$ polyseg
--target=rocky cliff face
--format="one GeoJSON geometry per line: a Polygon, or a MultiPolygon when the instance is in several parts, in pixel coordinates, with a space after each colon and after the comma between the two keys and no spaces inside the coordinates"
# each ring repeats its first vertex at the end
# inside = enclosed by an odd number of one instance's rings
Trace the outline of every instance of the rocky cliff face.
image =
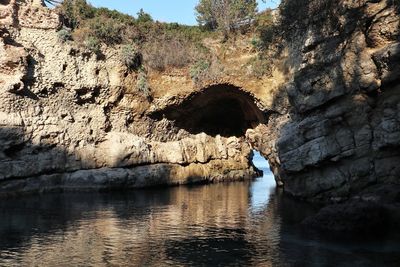
{"type": "Polygon", "coordinates": [[[290,104],[289,120],[282,126],[277,144],[282,177],[285,181],[285,189],[293,195],[316,199],[338,199],[356,194],[365,189],[383,184],[398,184],[400,171],[398,166],[400,137],[399,119],[400,81],[399,5],[398,1],[302,1],[302,9],[295,18],[296,22],[288,25],[286,35],[288,54],[288,70],[291,74],[291,79],[284,85],[290,104]]]}
{"type": "MultiPolygon", "coordinates": [[[[194,133],[174,126],[172,121],[161,117],[152,118],[152,114],[164,106],[170,106],[186,97],[174,95],[161,93],[168,88],[163,75],[154,78],[152,89],[155,99],[150,102],[148,97],[136,89],[137,73],[131,72],[117,59],[117,49],[104,49],[102,58],[71,43],[62,43],[57,34],[60,24],[58,14],[42,6],[23,1],[1,2],[1,24],[0,129],[0,193],[48,191],[63,189],[98,189],[142,187],[155,185],[236,180],[253,177],[260,174],[249,161],[252,152],[249,144],[241,136],[229,136],[216,133],[212,136],[198,131],[194,133]]],[[[178,85],[176,91],[192,94],[195,90],[190,78],[185,76],[183,81],[174,79],[173,75],[168,75],[167,82],[178,85]],[[190,89],[178,90],[189,83],[190,89]]],[[[245,95],[250,99],[254,97],[245,95]]]]}
{"type": "MultiPolygon", "coordinates": [[[[399,76],[400,72],[399,8],[395,1],[319,1],[304,0],[301,4],[301,16],[286,19],[280,57],[276,59],[270,77],[254,78],[248,75],[244,60],[255,53],[245,44],[237,44],[223,54],[223,73],[200,84],[194,84],[186,70],[176,69],[163,72],[148,71],[151,99],[134,88],[139,75],[128,70],[119,62],[116,49],[104,49],[101,58],[70,43],[60,42],[56,31],[60,27],[57,15],[46,8],[21,1],[2,1],[0,8],[1,36],[0,111],[0,192],[103,188],[139,187],[162,184],[176,184],[205,181],[235,180],[257,175],[250,161],[252,149],[257,149],[268,159],[277,181],[290,194],[312,200],[340,200],[381,185],[398,184],[400,168],[396,164],[400,158],[399,76]]],[[[217,46],[211,40],[208,44],[214,56],[220,57],[217,46]]]]}

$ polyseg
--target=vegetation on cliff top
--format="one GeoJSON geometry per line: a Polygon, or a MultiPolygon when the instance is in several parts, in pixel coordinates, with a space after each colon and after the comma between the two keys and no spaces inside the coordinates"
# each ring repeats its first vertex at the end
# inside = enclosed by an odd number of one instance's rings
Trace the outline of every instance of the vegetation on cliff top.
{"type": "Polygon", "coordinates": [[[254,18],[255,18],[257,11],[257,0],[233,0],[229,1],[223,0],[200,0],[195,9],[197,14],[196,18],[200,25],[212,30],[219,29],[226,37],[231,32],[233,32],[237,29],[242,27],[251,25],[254,18]]]}
{"type": "Polygon", "coordinates": [[[210,52],[204,44],[203,40],[210,37],[217,38],[222,35],[222,40],[227,41],[230,36],[251,32],[254,36],[252,44],[256,50],[261,52],[258,58],[250,61],[257,73],[256,77],[261,76],[268,72],[269,68],[262,51],[265,51],[272,40],[272,14],[271,9],[257,14],[257,0],[239,0],[235,1],[215,0],[200,0],[196,8],[199,26],[190,26],[173,23],[162,23],[155,20],[141,9],[135,17],[105,8],[95,8],[85,0],[64,0],[57,8],[63,19],[64,27],[58,32],[60,39],[64,42],[72,39],[76,44],[100,55],[102,46],[118,46],[120,50],[121,62],[132,70],[138,70],[143,61],[146,66],[156,70],[162,71],[171,67],[190,67],[190,73],[194,81],[215,76],[206,73],[212,70],[221,70],[220,64],[215,64],[210,52]]]}
{"type": "Polygon", "coordinates": [[[126,49],[123,54],[124,58],[122,61],[128,62],[126,59],[133,58],[135,53],[139,50],[143,52],[145,62],[151,67],[158,70],[163,70],[168,67],[180,67],[192,62],[207,50],[201,42],[204,38],[213,34],[213,32],[202,27],[181,25],[176,23],[162,23],[153,20],[151,16],[142,10],[138,13],[136,18],[116,11],[103,8],[95,8],[84,0],[66,0],[57,8],[63,17],[63,22],[65,26],[59,33],[60,38],[64,40],[73,39],[77,44],[82,45],[94,52],[99,52],[99,48],[103,44],[110,46],[117,45],[128,46],[137,48],[133,54],[129,55],[126,49]]]}

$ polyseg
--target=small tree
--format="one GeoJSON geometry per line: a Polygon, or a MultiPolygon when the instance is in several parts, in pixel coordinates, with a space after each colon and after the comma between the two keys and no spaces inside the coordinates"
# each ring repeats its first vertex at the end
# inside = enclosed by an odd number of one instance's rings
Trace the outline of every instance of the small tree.
{"type": "Polygon", "coordinates": [[[195,7],[196,13],[196,18],[199,24],[214,30],[217,29],[221,30],[225,34],[226,34],[243,25],[249,24],[255,16],[257,11],[257,0],[200,0],[199,4],[195,7]]]}
{"type": "Polygon", "coordinates": [[[147,13],[141,8],[137,14],[137,22],[141,23],[152,22],[153,20],[150,14],[147,13]]]}
{"type": "Polygon", "coordinates": [[[78,28],[82,22],[95,17],[95,15],[96,11],[94,7],[87,3],[86,0],[64,0],[61,5],[60,7],[60,11],[66,21],[63,22],[66,24],[71,28],[74,29],[78,28]]]}

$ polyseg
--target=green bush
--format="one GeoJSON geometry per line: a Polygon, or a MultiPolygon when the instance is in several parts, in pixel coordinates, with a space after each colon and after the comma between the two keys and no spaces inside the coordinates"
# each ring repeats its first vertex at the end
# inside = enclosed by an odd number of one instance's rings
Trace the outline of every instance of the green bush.
{"type": "Polygon", "coordinates": [[[122,39],[122,35],[124,27],[122,24],[110,18],[102,17],[97,17],[88,21],[87,24],[92,36],[96,38],[100,41],[108,45],[117,44],[121,43],[122,39]]]}
{"type": "Polygon", "coordinates": [[[73,29],[74,29],[80,26],[82,22],[88,19],[93,18],[95,17],[96,9],[87,3],[86,0],[64,0],[63,2],[58,8],[63,16],[65,21],[64,22],[73,29]]]}
{"type": "Polygon", "coordinates": [[[256,34],[257,34],[257,38],[252,39],[252,45],[259,51],[267,49],[270,44],[272,43],[275,36],[276,27],[277,27],[274,23],[272,13],[273,11],[270,9],[268,9],[258,14],[257,14],[254,25],[256,34]]]}
{"type": "Polygon", "coordinates": [[[141,66],[142,62],[142,55],[138,52],[136,50],[133,45],[129,44],[130,45],[124,45],[121,49],[121,60],[124,64],[127,67],[132,70],[136,70],[137,69],[141,66]]]}
{"type": "Polygon", "coordinates": [[[146,98],[149,98],[150,96],[150,88],[147,81],[146,73],[142,70],[143,71],[140,71],[138,75],[136,87],[138,91],[142,93],[146,98]]]}
{"type": "Polygon", "coordinates": [[[98,17],[104,17],[112,19],[117,22],[126,25],[131,26],[135,24],[135,20],[132,16],[125,14],[122,13],[116,10],[110,10],[106,8],[96,8],[95,11],[95,16],[98,17]]]}
{"type": "Polygon", "coordinates": [[[250,24],[256,13],[257,7],[257,0],[243,0],[227,1],[205,0],[200,0],[198,4],[195,8],[196,12],[196,18],[199,24],[205,27],[213,30],[218,29],[224,33],[225,35],[230,32],[234,31],[239,28],[250,24]]]}
{"type": "Polygon", "coordinates": [[[62,29],[57,32],[58,36],[58,37],[62,42],[66,42],[67,40],[71,40],[72,38],[72,36],[71,29],[64,27],[62,29]]]}
{"type": "Polygon", "coordinates": [[[259,38],[253,37],[251,41],[251,44],[254,49],[259,50],[260,50],[261,46],[262,48],[262,43],[260,39],[259,38]]]}
{"type": "Polygon", "coordinates": [[[96,54],[99,54],[101,51],[101,45],[100,41],[96,38],[91,36],[88,36],[85,41],[85,47],[92,52],[96,54]]]}
{"type": "Polygon", "coordinates": [[[150,14],[146,13],[145,13],[143,9],[139,9],[141,10],[137,13],[137,22],[139,23],[143,23],[152,22],[153,20],[150,14]]]}

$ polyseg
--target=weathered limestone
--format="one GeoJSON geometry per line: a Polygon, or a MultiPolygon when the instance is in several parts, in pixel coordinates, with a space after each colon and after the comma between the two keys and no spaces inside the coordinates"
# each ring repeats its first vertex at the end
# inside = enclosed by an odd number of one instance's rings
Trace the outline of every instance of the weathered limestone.
{"type": "Polygon", "coordinates": [[[102,168],[58,173],[43,175],[39,175],[31,178],[12,180],[2,182],[0,190],[0,195],[5,196],[12,196],[18,194],[22,194],[52,192],[107,190],[123,190],[153,186],[204,183],[230,181],[239,181],[259,175],[253,167],[248,168],[248,161],[238,162],[227,160],[211,160],[208,164],[194,163],[184,166],[177,164],[157,164],[141,166],[133,168],[102,168]]]}
{"type": "MultiPolygon", "coordinates": [[[[118,59],[118,49],[103,48],[105,61],[69,42],[60,42],[57,33],[59,21],[55,13],[39,5],[24,4],[22,0],[17,10],[14,1],[0,7],[0,53],[0,144],[0,192],[52,190],[85,188],[104,189],[108,187],[137,187],[160,184],[178,184],[196,181],[215,181],[255,176],[256,172],[249,161],[252,148],[260,151],[269,161],[277,182],[288,194],[314,201],[337,201],[350,198],[377,185],[399,184],[400,134],[400,75],[399,8],[395,1],[304,0],[304,9],[295,17],[285,21],[282,39],[282,53],[275,60],[271,77],[258,79],[246,75],[246,60],[255,54],[245,45],[240,47],[242,55],[229,51],[224,62],[224,72],[212,81],[204,81],[202,86],[194,85],[185,69],[159,73],[149,70],[148,76],[153,98],[151,101],[135,88],[137,74],[128,71],[118,59]],[[219,113],[219,104],[232,109],[238,121],[230,120],[224,127],[241,127],[241,129],[221,129],[214,124],[212,130],[193,127],[219,113]],[[220,94],[214,93],[222,87],[228,87],[220,94]]],[[[218,47],[209,40],[210,51],[218,55],[218,47]]]]}
{"type": "Polygon", "coordinates": [[[193,135],[174,129],[169,121],[156,121],[144,115],[150,106],[148,99],[134,88],[135,73],[128,73],[111,49],[104,51],[107,61],[99,61],[96,56],[70,44],[60,42],[56,31],[60,25],[58,14],[42,6],[41,1],[11,1],[6,5],[1,5],[0,49],[1,53],[0,64],[0,195],[22,192],[34,192],[60,190],[131,188],[169,184],[239,180],[256,176],[260,174],[249,162],[251,151],[250,146],[238,137],[209,136],[203,133],[193,135]]]}
{"type": "MultiPolygon", "coordinates": [[[[287,33],[291,41],[289,54],[293,76],[285,86],[292,108],[289,112],[291,118],[282,126],[277,143],[277,149],[281,163],[280,172],[286,191],[294,195],[311,199],[330,199],[346,198],[374,184],[389,183],[399,184],[400,173],[395,163],[400,151],[396,148],[400,143],[399,120],[398,116],[400,99],[399,86],[400,63],[399,36],[399,7],[391,1],[359,2],[341,1],[328,9],[318,10],[322,5],[317,1],[308,1],[305,10],[310,13],[298,15],[306,21],[305,28],[293,29],[287,33]],[[330,24],[328,18],[336,18],[336,23],[330,24]],[[307,16],[314,18],[307,22],[307,16]]],[[[328,3],[333,1],[322,1],[328,3]]]]}

